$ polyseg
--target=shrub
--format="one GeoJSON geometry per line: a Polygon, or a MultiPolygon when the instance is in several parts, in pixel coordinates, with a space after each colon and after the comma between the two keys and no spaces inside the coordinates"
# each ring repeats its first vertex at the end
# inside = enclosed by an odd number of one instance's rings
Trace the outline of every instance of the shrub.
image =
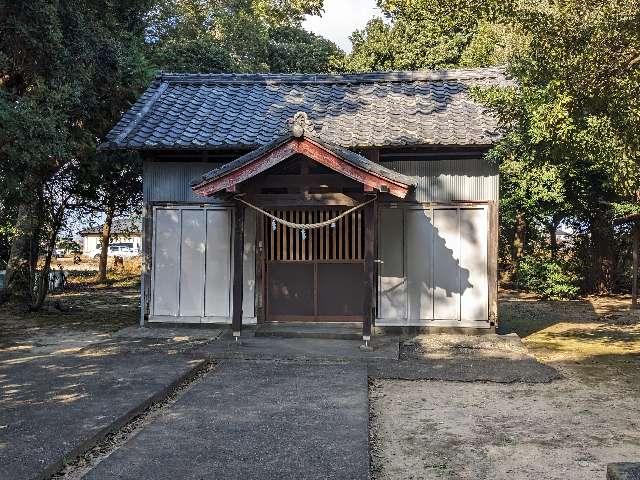
{"type": "Polygon", "coordinates": [[[521,260],[518,266],[517,279],[520,286],[525,289],[540,294],[543,298],[550,299],[569,299],[574,298],[579,294],[581,281],[578,275],[570,269],[568,264],[559,260],[554,260],[547,258],[536,256],[528,256],[521,260]]]}

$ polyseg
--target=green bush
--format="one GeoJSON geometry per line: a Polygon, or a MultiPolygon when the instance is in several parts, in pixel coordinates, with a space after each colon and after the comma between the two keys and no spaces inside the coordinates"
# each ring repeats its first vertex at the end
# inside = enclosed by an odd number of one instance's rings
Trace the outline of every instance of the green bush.
{"type": "Polygon", "coordinates": [[[579,294],[581,281],[578,275],[570,270],[569,266],[564,262],[547,258],[535,256],[528,256],[521,260],[518,267],[517,276],[518,283],[521,288],[540,294],[543,298],[556,300],[561,299],[569,299],[574,298],[579,294]]]}

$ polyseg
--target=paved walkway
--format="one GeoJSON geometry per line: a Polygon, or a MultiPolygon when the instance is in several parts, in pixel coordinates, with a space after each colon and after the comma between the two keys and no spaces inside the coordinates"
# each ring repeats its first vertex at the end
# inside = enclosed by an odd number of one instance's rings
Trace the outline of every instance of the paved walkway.
{"type": "Polygon", "coordinates": [[[146,427],[125,445],[105,459],[83,478],[90,479],[131,479],[150,478],[161,480],[218,478],[231,479],[324,479],[367,480],[369,475],[367,371],[363,364],[294,362],[267,360],[257,361],[224,360],[212,371],[191,386],[177,402],[169,406],[163,415],[146,427]]]}
{"type": "Polygon", "coordinates": [[[45,478],[58,470],[64,461],[78,456],[153,403],[163,399],[181,381],[194,375],[208,360],[217,366],[181,391],[175,401],[164,405],[144,422],[137,432],[93,467],[84,478],[224,479],[367,479],[369,471],[368,425],[368,377],[498,382],[548,382],[558,377],[556,371],[535,361],[515,339],[484,337],[471,345],[468,336],[441,345],[443,337],[418,339],[399,348],[399,338],[390,336],[376,337],[373,351],[363,351],[359,340],[309,338],[254,337],[248,330],[237,344],[226,331],[177,328],[138,329],[129,328],[80,349],[35,351],[11,346],[0,353],[0,478],[24,479],[45,478]]]}
{"type": "Polygon", "coordinates": [[[79,354],[51,356],[7,363],[0,361],[0,479],[16,479],[46,478],[61,467],[65,459],[72,458],[127,422],[150,404],[162,398],[202,363],[203,359],[196,359],[192,356],[157,353],[132,354],[126,353],[111,355],[105,353],[101,355],[85,355],[79,354]]]}

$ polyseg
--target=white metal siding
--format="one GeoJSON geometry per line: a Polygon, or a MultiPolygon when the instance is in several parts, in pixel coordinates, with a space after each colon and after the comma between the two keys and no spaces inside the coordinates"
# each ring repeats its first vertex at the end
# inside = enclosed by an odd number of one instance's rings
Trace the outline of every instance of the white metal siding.
{"type": "MultiPolygon", "coordinates": [[[[229,323],[231,319],[231,285],[233,274],[231,266],[232,248],[232,210],[224,207],[169,206],[154,208],[155,219],[152,288],[151,321],[202,323],[206,322],[229,323]]],[[[244,293],[243,306],[243,322],[255,324],[254,298],[255,290],[255,256],[253,246],[255,242],[255,215],[246,215],[245,220],[245,252],[243,266],[244,293]]]]}
{"type": "MultiPolygon", "coordinates": [[[[416,190],[416,201],[421,202],[445,202],[461,200],[468,201],[498,201],[498,168],[485,159],[476,159],[420,160],[384,161],[385,166],[404,174],[415,177],[418,183],[416,190]]],[[[144,166],[144,202],[165,202],[220,203],[215,200],[193,194],[189,183],[195,178],[220,165],[216,163],[190,162],[161,162],[145,161],[144,166]]]]}
{"type": "Polygon", "coordinates": [[[205,317],[212,317],[229,318],[231,314],[230,298],[231,278],[231,211],[227,209],[206,209],[207,231],[206,266],[205,293],[205,317]]]}
{"type": "MultiPolygon", "coordinates": [[[[434,303],[433,319],[458,320],[460,316],[460,291],[467,286],[461,286],[460,280],[462,268],[459,263],[460,251],[459,210],[442,208],[433,210],[434,227],[432,241],[433,245],[434,271],[434,287],[433,291],[434,303]]],[[[409,256],[409,260],[418,263],[423,260],[416,257],[413,261],[409,256]]]]}
{"type": "Polygon", "coordinates": [[[463,326],[488,327],[488,282],[487,278],[488,224],[488,209],[487,205],[453,206],[426,206],[384,207],[380,209],[380,231],[378,251],[380,260],[378,311],[377,325],[436,326],[463,326]]]}
{"type": "Polygon", "coordinates": [[[497,166],[482,158],[476,159],[420,160],[383,161],[383,165],[399,172],[416,178],[417,184],[415,192],[417,201],[421,203],[434,202],[469,201],[498,201],[499,180],[497,166]]]}
{"type": "Polygon", "coordinates": [[[220,203],[220,201],[195,194],[191,188],[191,181],[205,173],[220,166],[216,163],[192,162],[159,162],[145,161],[143,172],[143,193],[145,202],[202,203],[220,203]]]}
{"type": "Polygon", "coordinates": [[[379,257],[384,260],[379,266],[379,303],[378,308],[379,316],[388,322],[401,321],[405,319],[407,310],[406,299],[406,280],[402,245],[404,245],[404,209],[385,208],[380,210],[379,249],[379,257]]]}
{"type": "Polygon", "coordinates": [[[463,286],[461,301],[461,320],[466,321],[485,320],[488,309],[488,291],[487,266],[488,236],[487,213],[481,209],[461,209],[460,214],[460,260],[461,272],[466,272],[461,282],[463,286]]]}
{"type": "Polygon", "coordinates": [[[171,210],[163,209],[157,211],[155,221],[156,229],[155,233],[154,270],[153,311],[154,315],[171,316],[178,316],[178,311],[180,260],[180,210],[175,209],[171,210]]]}
{"type": "Polygon", "coordinates": [[[180,263],[180,293],[179,298],[180,316],[203,316],[203,296],[205,280],[205,253],[206,247],[205,212],[201,210],[187,209],[181,211],[182,223],[180,263]]]}
{"type": "MultiPolygon", "coordinates": [[[[433,288],[433,275],[434,271],[433,258],[433,225],[431,215],[431,211],[423,209],[411,209],[406,211],[406,251],[407,259],[415,259],[407,267],[408,318],[413,321],[418,321],[422,319],[434,319],[433,288]]],[[[402,248],[396,245],[396,249],[402,253],[402,248]]]]}

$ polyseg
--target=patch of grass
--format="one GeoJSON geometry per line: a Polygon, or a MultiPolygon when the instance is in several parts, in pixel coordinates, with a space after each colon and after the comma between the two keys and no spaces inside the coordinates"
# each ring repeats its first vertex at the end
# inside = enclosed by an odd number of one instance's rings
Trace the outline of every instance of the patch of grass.
{"type": "Polygon", "coordinates": [[[550,362],[579,362],[597,359],[610,361],[616,357],[636,356],[640,354],[640,311],[631,311],[630,306],[630,297],[618,295],[585,297],[577,300],[561,301],[546,301],[534,295],[508,291],[501,293],[499,312],[500,325],[499,333],[514,332],[521,336],[525,345],[539,360],[550,362]]]}
{"type": "Polygon", "coordinates": [[[107,271],[107,278],[106,282],[99,283],[97,270],[70,270],[67,281],[69,286],[73,289],[84,288],[92,286],[98,288],[112,287],[125,288],[136,288],[140,286],[141,260],[139,257],[125,259],[122,266],[116,266],[112,264],[107,271]]]}

